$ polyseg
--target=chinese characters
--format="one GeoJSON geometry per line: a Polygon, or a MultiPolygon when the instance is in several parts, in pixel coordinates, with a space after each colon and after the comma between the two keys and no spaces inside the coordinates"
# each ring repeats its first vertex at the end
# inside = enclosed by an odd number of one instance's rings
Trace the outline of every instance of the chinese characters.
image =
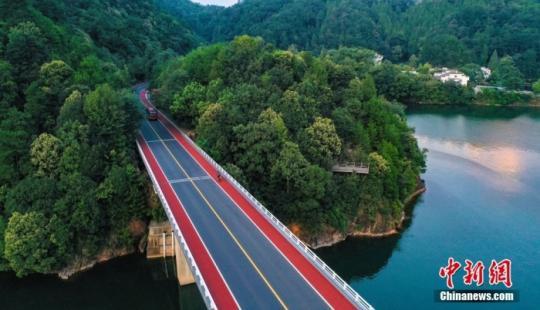
{"type": "MultiPolygon", "coordinates": [[[[488,270],[489,285],[494,285],[503,284],[508,288],[512,287],[511,266],[511,260],[507,259],[504,259],[500,261],[492,260],[488,270]]],[[[484,273],[485,267],[483,261],[478,261],[474,263],[470,259],[465,259],[465,264],[463,268],[464,273],[463,280],[464,285],[472,285],[474,282],[476,286],[482,286],[484,283],[484,273]]],[[[450,257],[447,265],[440,268],[439,273],[440,277],[446,280],[447,287],[451,289],[454,288],[453,276],[462,268],[462,264],[450,257]]]]}

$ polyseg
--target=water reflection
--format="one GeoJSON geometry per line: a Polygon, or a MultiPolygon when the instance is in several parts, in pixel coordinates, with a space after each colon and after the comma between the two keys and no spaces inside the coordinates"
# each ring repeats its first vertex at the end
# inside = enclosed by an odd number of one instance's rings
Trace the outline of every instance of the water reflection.
{"type": "Polygon", "coordinates": [[[513,274],[516,289],[520,291],[520,302],[514,308],[535,309],[540,296],[539,290],[540,280],[532,271],[538,268],[540,241],[540,175],[540,110],[439,107],[433,108],[427,107],[408,114],[409,124],[415,127],[420,146],[428,149],[426,180],[428,191],[412,209],[413,216],[400,235],[379,239],[350,239],[333,247],[317,251],[322,258],[378,309],[402,309],[405,301],[408,308],[429,309],[496,309],[511,305],[493,304],[456,304],[446,305],[434,302],[433,296],[434,290],[443,288],[444,284],[438,276],[437,271],[450,255],[460,259],[470,258],[482,260],[509,258],[513,261],[513,274]]]}
{"type": "Polygon", "coordinates": [[[349,282],[367,277],[372,277],[378,273],[386,265],[398,243],[399,235],[379,239],[359,238],[349,238],[345,241],[331,247],[324,248],[317,250],[317,254],[337,273],[346,281],[349,282]]]}
{"type": "Polygon", "coordinates": [[[98,309],[103,310],[132,309],[205,309],[204,303],[195,285],[180,287],[174,275],[174,264],[172,259],[167,259],[167,266],[168,270],[164,268],[163,260],[147,260],[143,255],[129,255],[103,264],[99,264],[89,271],[76,275],[67,281],[61,280],[55,276],[33,275],[20,279],[10,272],[0,272],[0,309],[41,309],[98,309]]]}
{"type": "Polygon", "coordinates": [[[526,162],[540,161],[539,154],[523,150],[513,147],[502,146],[493,148],[485,145],[468,143],[450,140],[434,139],[427,136],[417,135],[420,146],[427,149],[431,153],[436,153],[441,156],[446,156],[449,162],[461,167],[466,166],[467,168],[466,172],[477,177],[482,182],[492,186],[496,190],[508,192],[517,192],[523,189],[524,184],[521,180],[522,175],[527,173],[527,169],[526,162]],[[492,176],[486,178],[486,175],[492,176]]]}
{"type": "Polygon", "coordinates": [[[433,113],[433,107],[413,108],[408,110],[409,114],[409,123],[416,128],[417,134],[444,141],[460,142],[489,149],[505,151],[505,148],[517,148],[523,151],[540,152],[540,133],[538,129],[538,122],[540,118],[540,109],[507,109],[501,108],[497,109],[473,107],[441,107],[439,113],[433,113]]]}
{"type": "MultiPolygon", "coordinates": [[[[399,246],[399,242],[405,231],[410,227],[414,213],[414,206],[418,202],[414,201],[409,204],[405,210],[406,214],[406,219],[403,224],[400,234],[379,238],[359,238],[351,237],[342,242],[330,247],[326,247],[315,251],[326,263],[348,283],[365,278],[372,278],[387,265],[394,252],[399,246]]],[[[420,196],[419,201],[423,200],[420,196]]]]}

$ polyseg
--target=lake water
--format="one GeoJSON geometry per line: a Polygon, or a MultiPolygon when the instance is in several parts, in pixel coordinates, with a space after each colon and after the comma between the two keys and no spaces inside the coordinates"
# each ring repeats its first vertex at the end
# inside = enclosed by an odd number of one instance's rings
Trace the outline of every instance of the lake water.
{"type": "Polygon", "coordinates": [[[11,273],[0,273],[0,310],[72,310],[76,309],[101,310],[112,310],[123,309],[136,310],[157,309],[164,310],[187,309],[204,309],[204,304],[195,286],[178,287],[174,274],[174,262],[170,258],[166,261],[159,259],[148,261],[143,255],[138,254],[115,259],[107,263],[99,264],[89,271],[76,275],[67,281],[63,281],[54,276],[46,276],[36,275],[18,279],[11,273]]]}
{"type": "MultiPolygon", "coordinates": [[[[421,147],[428,149],[428,169],[424,176],[428,190],[409,210],[410,216],[401,235],[380,239],[350,239],[335,246],[316,251],[319,255],[370,302],[379,309],[539,309],[540,295],[540,150],[540,114],[539,110],[438,107],[430,108],[423,107],[408,110],[409,124],[414,127],[421,147]],[[492,259],[512,259],[513,288],[519,291],[520,302],[506,304],[444,304],[435,302],[434,291],[445,288],[445,281],[438,276],[438,269],[446,264],[450,256],[463,263],[464,259],[481,260],[488,266],[492,259]]],[[[196,309],[204,307],[195,286],[178,288],[173,279],[166,276],[166,270],[172,274],[172,263],[165,269],[162,260],[147,261],[139,254],[103,264],[68,281],[61,281],[53,277],[33,276],[19,280],[9,273],[0,273],[0,309],[196,309]]],[[[461,269],[453,279],[457,287],[463,287],[461,269]]]]}
{"type": "MultiPolygon", "coordinates": [[[[408,123],[414,127],[421,147],[428,149],[427,162],[428,169],[424,176],[428,190],[410,211],[411,217],[401,235],[383,239],[350,239],[339,245],[318,251],[321,256],[358,291],[378,309],[494,309],[540,309],[540,172],[540,113],[536,110],[440,107],[423,107],[408,110],[408,123]],[[445,289],[445,281],[437,275],[439,268],[445,265],[450,256],[463,264],[465,259],[480,260],[486,264],[484,289],[489,289],[487,271],[491,260],[512,259],[513,288],[519,291],[520,302],[505,304],[444,304],[435,302],[434,290],[445,289]]],[[[453,279],[457,288],[464,288],[461,268],[453,279]]],[[[503,285],[491,288],[504,289],[503,285]]]]}

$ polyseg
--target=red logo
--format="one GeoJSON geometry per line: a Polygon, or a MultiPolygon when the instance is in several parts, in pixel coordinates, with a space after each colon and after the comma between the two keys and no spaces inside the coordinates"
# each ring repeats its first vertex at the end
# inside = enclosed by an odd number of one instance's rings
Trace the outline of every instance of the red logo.
{"type": "Polygon", "coordinates": [[[464,280],[464,284],[469,285],[471,285],[474,281],[476,284],[476,286],[480,286],[483,284],[484,280],[484,266],[483,262],[479,261],[478,261],[473,265],[472,261],[471,261],[467,259],[465,261],[466,265],[464,268],[466,274],[463,278],[464,280]]]}
{"type": "Polygon", "coordinates": [[[448,260],[448,265],[444,267],[441,267],[439,271],[439,276],[442,278],[446,278],[446,284],[448,288],[452,288],[454,287],[453,282],[453,275],[460,269],[461,265],[460,263],[455,261],[451,256],[448,260]]]}
{"type": "Polygon", "coordinates": [[[509,259],[505,259],[498,262],[492,259],[489,269],[489,285],[496,285],[502,283],[508,288],[512,287],[511,272],[511,262],[509,259]]]}
{"type": "MultiPolygon", "coordinates": [[[[494,285],[503,284],[508,288],[512,287],[511,270],[511,260],[507,259],[504,259],[498,262],[492,259],[488,272],[489,278],[489,285],[494,285]]],[[[484,273],[485,267],[483,261],[478,261],[474,264],[470,259],[465,259],[463,282],[466,285],[471,285],[474,283],[478,286],[482,286],[484,283],[484,273]]],[[[446,286],[450,289],[454,288],[453,276],[458,272],[462,265],[460,262],[454,260],[454,258],[450,257],[447,265],[440,268],[439,271],[439,276],[446,280],[446,286]]]]}

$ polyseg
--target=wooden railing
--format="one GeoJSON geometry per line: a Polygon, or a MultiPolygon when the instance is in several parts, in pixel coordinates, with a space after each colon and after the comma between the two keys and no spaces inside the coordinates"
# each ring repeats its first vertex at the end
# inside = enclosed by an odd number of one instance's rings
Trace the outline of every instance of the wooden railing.
{"type": "Polygon", "coordinates": [[[346,162],[342,163],[335,164],[332,168],[332,171],[338,173],[348,173],[365,174],[369,174],[369,165],[365,165],[364,163],[346,162]]]}

